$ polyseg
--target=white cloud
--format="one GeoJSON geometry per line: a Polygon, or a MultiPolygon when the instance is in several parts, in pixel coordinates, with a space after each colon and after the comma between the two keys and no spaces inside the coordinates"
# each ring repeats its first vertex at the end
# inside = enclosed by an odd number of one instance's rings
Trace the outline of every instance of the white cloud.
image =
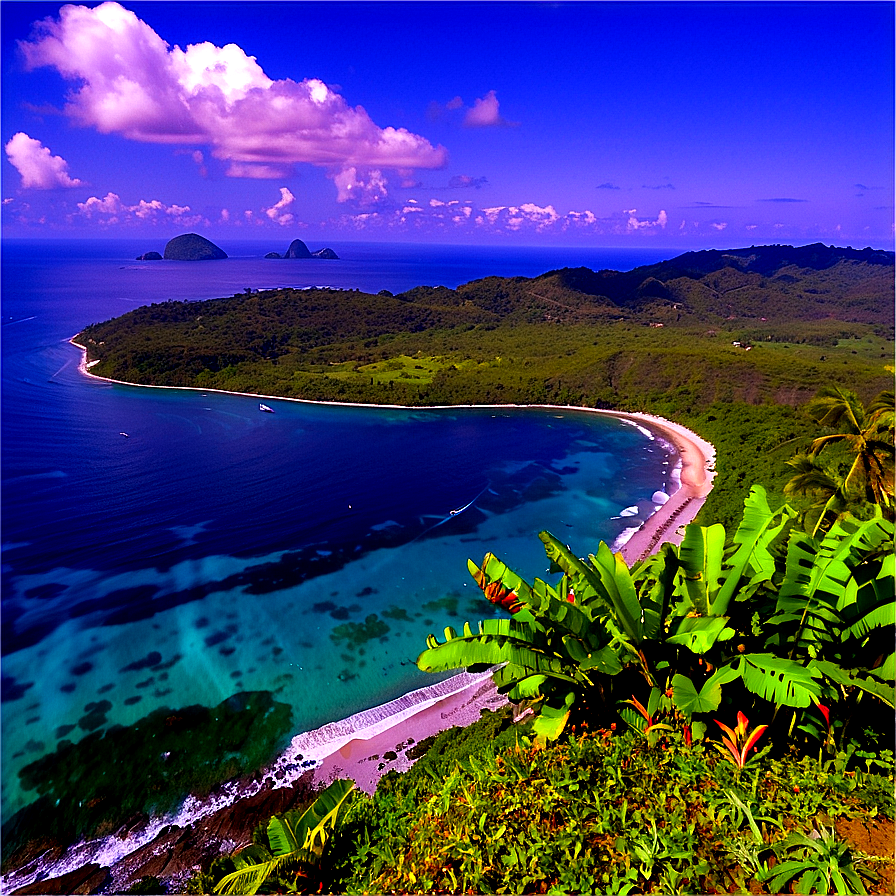
{"type": "Polygon", "coordinates": [[[331,176],[337,188],[337,202],[353,201],[363,206],[374,204],[387,195],[386,180],[379,170],[363,171],[350,166],[331,176]]]}
{"type": "MultiPolygon", "coordinates": [[[[475,99],[473,107],[468,110],[464,118],[463,125],[470,128],[487,127],[500,127],[515,126],[516,123],[506,121],[500,114],[500,105],[495,90],[491,90],[484,97],[475,99]]],[[[457,108],[451,106],[448,108],[457,108]]]]}
{"type": "Polygon", "coordinates": [[[664,229],[668,220],[666,211],[661,209],[656,219],[652,221],[648,219],[641,220],[636,217],[637,208],[636,209],[624,210],[624,214],[628,216],[627,225],[628,229],[633,231],[654,228],[664,229]]]}
{"type": "Polygon", "coordinates": [[[5,144],[5,151],[9,160],[21,175],[23,188],[48,189],[77,187],[82,185],[82,181],[69,175],[67,162],[59,156],[53,156],[50,150],[39,141],[22,132],[18,132],[5,144]]]}
{"type": "Polygon", "coordinates": [[[263,209],[263,213],[272,221],[282,226],[287,226],[293,223],[295,219],[293,214],[285,211],[288,208],[295,202],[295,197],[287,187],[281,187],[280,190],[281,197],[279,201],[269,208],[263,209]]]}
{"type": "Polygon", "coordinates": [[[378,127],[361,106],[352,107],[334,90],[315,77],[299,82],[289,79],[271,80],[255,60],[234,43],[220,48],[208,42],[171,48],[149,25],[115,2],[106,2],[92,8],[67,4],[60,9],[58,20],[48,18],[37,24],[33,39],[20,43],[29,68],[49,66],[77,85],[70,93],[64,112],[80,125],[140,142],[210,146],[212,156],[227,163],[229,177],[284,178],[295,163],[308,163],[326,168],[344,200],[360,192],[365,202],[386,191],[382,169],[440,168],[446,164],[448,151],[403,128],[378,127]]]}
{"type": "Polygon", "coordinates": [[[174,223],[180,226],[189,227],[208,222],[202,215],[191,213],[190,206],[168,205],[158,200],[140,200],[131,206],[123,203],[119,195],[110,191],[102,199],[96,196],[91,196],[84,202],[77,203],[78,214],[104,226],[145,224],[174,223]]]}

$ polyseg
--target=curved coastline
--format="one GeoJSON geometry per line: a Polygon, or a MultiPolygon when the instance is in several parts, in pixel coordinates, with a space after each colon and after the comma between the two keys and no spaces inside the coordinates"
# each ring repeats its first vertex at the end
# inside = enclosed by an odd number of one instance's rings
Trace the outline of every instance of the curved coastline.
{"type": "Polygon", "coordinates": [[[658,416],[639,412],[625,412],[574,406],[505,404],[499,405],[431,405],[416,407],[393,404],[373,404],[354,402],[317,401],[273,395],[186,386],[159,386],[131,383],[97,375],[89,370],[97,361],[87,363],[87,347],[76,342],[77,334],[68,341],[82,352],[78,368],[81,373],[97,380],[133,387],[225,394],[314,405],[412,410],[493,409],[503,408],[556,410],[593,413],[616,418],[642,429],[649,438],[659,438],[670,446],[677,459],[677,466],[671,478],[679,486],[668,493],[668,500],[636,529],[627,530],[612,545],[613,549],[620,551],[628,564],[644,559],[663,543],[680,544],[682,527],[694,519],[712,488],[715,471],[716,452],[713,445],[682,425],[658,416]]]}
{"type": "MultiPolygon", "coordinates": [[[[321,786],[336,778],[351,778],[365,792],[372,793],[380,777],[390,770],[405,771],[411,764],[404,751],[413,744],[454,726],[465,726],[478,719],[481,710],[501,708],[508,700],[497,692],[489,673],[460,673],[437,683],[412,691],[390,702],[294,736],[290,745],[271,765],[250,780],[229,782],[207,800],[199,801],[189,797],[180,811],[171,817],[152,819],[142,830],[130,832],[124,840],[116,836],[71,845],[64,853],[44,862],[39,859],[2,877],[4,892],[43,879],[54,877],[92,862],[111,869],[113,880],[127,881],[131,856],[151,845],[171,825],[185,828],[261,791],[291,786],[305,775],[321,786]],[[385,762],[380,759],[387,754],[396,758],[385,762]]],[[[650,438],[663,440],[677,458],[668,489],[668,500],[638,528],[625,531],[614,546],[629,564],[650,555],[662,542],[681,543],[681,528],[693,519],[709,494],[715,473],[715,447],[680,424],[653,415],[551,405],[451,405],[437,408],[529,408],[596,413],[611,416],[638,427],[650,438]]],[[[149,388],[168,388],[316,404],[402,409],[407,406],[312,401],[278,396],[191,387],[145,386],[149,388]]],[[[83,352],[78,371],[94,379],[129,386],[140,385],[98,376],[89,370],[86,347],[76,342],[74,337],[69,341],[83,352]]],[[[231,851],[248,844],[229,843],[231,851]]]]}

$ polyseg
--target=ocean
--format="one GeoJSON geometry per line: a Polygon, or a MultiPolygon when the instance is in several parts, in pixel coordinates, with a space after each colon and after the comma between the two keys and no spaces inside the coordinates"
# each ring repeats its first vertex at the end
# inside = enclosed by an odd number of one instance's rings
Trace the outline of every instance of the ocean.
{"type": "Polygon", "coordinates": [[[144,240],[2,242],[2,810],[5,817],[36,797],[19,786],[18,771],[59,745],[113,725],[129,725],[160,707],[213,706],[237,692],[267,690],[293,708],[293,735],[390,700],[434,681],[413,664],[429,633],[494,614],[467,572],[467,560],[493,552],[526,577],[547,576],[546,561],[537,533],[546,527],[584,556],[653,509],[653,494],[665,489],[676,460],[667,446],[626,422],[572,409],[409,409],[330,406],[271,400],[275,414],[259,413],[258,398],[221,393],[132,387],[91,379],[78,370],[82,353],[68,342],[82,327],[155,301],[230,296],[247,288],[325,286],[398,292],[420,284],[454,286],[485,276],[533,276],[564,265],[626,270],[674,256],[671,250],[497,248],[331,242],[341,260],[264,260],[264,252],[286,250],[273,242],[219,242],[230,258],[209,263],[137,262],[135,256],[156,247],[144,240]]]}

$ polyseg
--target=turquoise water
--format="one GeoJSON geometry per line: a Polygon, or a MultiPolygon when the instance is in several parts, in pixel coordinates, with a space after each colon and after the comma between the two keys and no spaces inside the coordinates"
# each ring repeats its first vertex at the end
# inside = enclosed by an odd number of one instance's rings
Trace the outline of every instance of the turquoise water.
{"type": "MultiPolygon", "coordinates": [[[[3,811],[13,811],[32,797],[19,791],[15,775],[25,764],[98,727],[134,722],[155,708],[217,703],[239,690],[271,690],[293,707],[296,733],[377,704],[432,681],[413,665],[427,634],[492,612],[466,571],[466,561],[491,550],[530,578],[547,572],[537,532],[546,527],[584,554],[631,524],[619,511],[639,503],[649,513],[651,494],[664,489],[675,458],[633,426],[584,411],[504,408],[417,410],[323,406],[271,400],[275,415],[258,413],[258,400],[238,395],[138,388],[92,380],[77,371],[81,353],[66,341],[82,327],[155,299],[233,294],[247,285],[312,285],[324,270],[332,284],[399,291],[417,283],[457,284],[487,273],[538,273],[538,252],[473,257],[464,267],[445,247],[387,247],[392,260],[351,258],[351,245],[334,247],[346,262],[316,262],[316,268],[274,273],[244,245],[245,257],[190,267],[130,262],[142,245],[3,245],[3,662],[2,747],[3,811]]],[[[609,258],[579,262],[597,267],[619,267],[609,258]]]]}

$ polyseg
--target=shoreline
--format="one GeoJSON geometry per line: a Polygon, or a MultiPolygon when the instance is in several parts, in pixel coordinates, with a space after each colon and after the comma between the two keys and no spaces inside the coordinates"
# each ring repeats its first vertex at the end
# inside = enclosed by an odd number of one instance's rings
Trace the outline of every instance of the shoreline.
{"type": "MultiPolygon", "coordinates": [[[[171,825],[184,827],[262,791],[290,787],[309,772],[316,787],[340,777],[353,779],[362,791],[372,794],[380,778],[389,770],[404,771],[413,763],[406,755],[407,748],[454,726],[464,727],[477,720],[483,710],[495,710],[507,704],[507,698],[497,693],[489,672],[474,674],[464,671],[439,682],[410,692],[392,701],[293,736],[289,747],[250,782],[228,782],[211,798],[201,801],[189,796],[181,810],[172,817],[151,820],[146,827],[123,840],[116,837],[73,844],[45,865],[39,859],[2,877],[3,892],[68,872],[92,862],[114,870],[130,856],[152,843],[171,825]]],[[[649,414],[549,405],[457,405],[411,408],[407,406],[317,401],[185,386],[148,386],[120,381],[90,373],[86,347],[71,338],[69,342],[82,351],[78,371],[94,379],[121,385],[238,395],[252,398],[298,402],[305,404],[417,410],[499,408],[538,409],[595,413],[615,417],[642,430],[650,438],[665,441],[676,456],[667,487],[668,499],[636,529],[623,532],[614,546],[629,565],[647,556],[662,542],[681,543],[681,526],[693,520],[713,486],[715,447],[682,425],[649,414]]],[[[249,843],[230,843],[230,852],[249,843]]]]}
{"type": "Polygon", "coordinates": [[[592,413],[613,417],[638,427],[653,439],[658,436],[671,446],[678,459],[678,470],[672,470],[672,478],[679,486],[668,493],[668,500],[629,534],[623,533],[611,547],[622,554],[628,564],[646,558],[661,542],[680,543],[682,537],[677,530],[694,519],[712,488],[715,471],[715,447],[691,430],[665,418],[640,412],[627,412],[584,407],[541,404],[473,404],[412,406],[395,404],[374,404],[359,402],[321,401],[256,393],[190,386],[162,386],[132,383],[98,375],[89,369],[99,361],[87,362],[87,347],[75,341],[78,333],[67,341],[82,352],[77,370],[84,375],[99,381],[138,388],[163,389],[239,396],[262,400],[284,401],[317,406],[373,408],[399,410],[506,409],[535,409],[592,413]],[[676,527],[667,535],[674,522],[676,527]]]}

